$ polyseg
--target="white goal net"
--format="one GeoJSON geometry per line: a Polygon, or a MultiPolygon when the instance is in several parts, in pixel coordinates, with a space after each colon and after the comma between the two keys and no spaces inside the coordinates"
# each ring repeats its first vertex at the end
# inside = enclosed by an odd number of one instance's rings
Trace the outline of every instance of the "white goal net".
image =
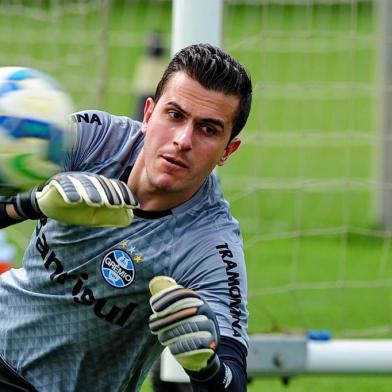
{"type": "Polygon", "coordinates": [[[224,46],[249,66],[255,86],[255,96],[252,120],[243,137],[245,142],[241,150],[243,165],[233,159],[226,174],[222,169],[223,183],[234,210],[240,218],[245,235],[250,287],[251,326],[255,330],[285,331],[327,329],[336,337],[388,335],[391,329],[390,312],[391,277],[389,235],[377,228],[375,216],[375,196],[378,187],[376,165],[380,135],[377,129],[379,93],[378,82],[378,59],[379,33],[376,22],[377,13],[374,2],[254,1],[247,5],[231,2],[225,21],[224,46]]]}

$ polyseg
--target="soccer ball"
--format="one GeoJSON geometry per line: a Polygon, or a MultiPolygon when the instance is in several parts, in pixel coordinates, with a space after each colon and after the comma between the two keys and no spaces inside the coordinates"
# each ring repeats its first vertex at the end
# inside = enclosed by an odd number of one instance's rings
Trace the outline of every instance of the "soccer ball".
{"type": "Polygon", "coordinates": [[[0,195],[6,195],[30,189],[37,185],[42,183],[54,174],[59,171],[64,157],[64,153],[71,145],[74,137],[69,116],[74,110],[73,102],[68,93],[52,78],[46,74],[31,68],[23,67],[0,67],[0,195]]]}

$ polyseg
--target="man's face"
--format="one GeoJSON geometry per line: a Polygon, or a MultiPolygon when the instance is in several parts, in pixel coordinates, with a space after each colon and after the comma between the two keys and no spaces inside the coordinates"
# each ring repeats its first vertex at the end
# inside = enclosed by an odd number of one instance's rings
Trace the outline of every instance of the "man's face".
{"type": "Polygon", "coordinates": [[[145,141],[143,157],[150,189],[172,193],[180,201],[184,201],[191,197],[200,187],[206,178],[216,165],[223,165],[226,160],[240,145],[240,140],[236,137],[228,145],[235,115],[239,102],[239,98],[231,95],[205,89],[197,82],[182,72],[177,72],[170,78],[164,91],[156,104],[150,97],[145,104],[144,125],[145,141]]]}

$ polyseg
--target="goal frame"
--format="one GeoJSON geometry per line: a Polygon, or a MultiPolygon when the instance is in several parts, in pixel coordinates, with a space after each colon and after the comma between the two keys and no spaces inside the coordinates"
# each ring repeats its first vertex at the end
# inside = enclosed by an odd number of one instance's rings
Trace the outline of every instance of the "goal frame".
{"type": "MultiPolygon", "coordinates": [[[[247,361],[247,372],[249,378],[262,377],[272,377],[281,378],[286,384],[293,376],[316,375],[348,375],[352,376],[365,375],[392,375],[392,339],[337,339],[323,338],[319,340],[315,340],[303,335],[263,334],[250,336],[250,344],[247,361]]],[[[162,353],[161,360],[160,377],[163,382],[190,383],[189,377],[167,348],[162,353]]]]}

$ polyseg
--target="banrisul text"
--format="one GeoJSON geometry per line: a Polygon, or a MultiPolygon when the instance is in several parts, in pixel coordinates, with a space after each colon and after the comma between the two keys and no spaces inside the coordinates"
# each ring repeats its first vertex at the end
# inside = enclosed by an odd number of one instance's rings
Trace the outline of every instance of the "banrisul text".
{"type": "Polygon", "coordinates": [[[67,273],[64,269],[63,262],[59,259],[54,250],[52,250],[48,244],[45,234],[42,229],[47,223],[47,219],[41,219],[37,225],[36,230],[36,239],[35,246],[43,261],[43,265],[50,274],[50,279],[54,282],[60,284],[70,281],[74,283],[71,292],[74,302],[81,305],[91,306],[96,316],[109,322],[123,327],[138,304],[131,302],[123,308],[115,305],[110,306],[105,298],[96,299],[92,289],[88,287],[88,273],[72,274],[67,273]]]}

